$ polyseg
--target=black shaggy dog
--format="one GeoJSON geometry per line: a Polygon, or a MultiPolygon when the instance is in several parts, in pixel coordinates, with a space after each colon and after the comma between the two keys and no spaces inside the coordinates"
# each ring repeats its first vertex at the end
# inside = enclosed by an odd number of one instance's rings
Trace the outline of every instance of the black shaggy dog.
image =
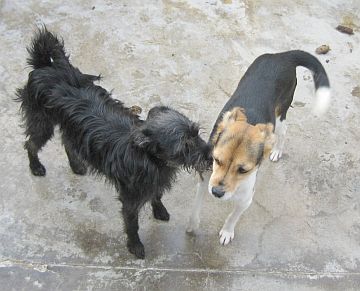
{"type": "Polygon", "coordinates": [[[211,162],[209,146],[199,137],[198,126],[182,114],[168,107],[155,107],[150,110],[145,121],[141,120],[120,102],[114,100],[106,90],[92,83],[100,77],[83,74],[69,63],[69,59],[64,50],[63,42],[44,27],[36,33],[28,50],[30,55],[28,62],[34,69],[29,75],[27,84],[17,92],[21,107],[28,140],[24,143],[29,159],[31,172],[37,176],[44,176],[46,172],[38,157],[38,152],[53,135],[55,126],[59,124],[62,135],[62,140],[72,171],[77,174],[84,175],[88,166],[94,173],[103,175],[115,186],[122,204],[122,212],[128,240],[127,245],[129,251],[139,258],[145,258],[144,247],[138,235],[138,214],[140,209],[147,201],[151,202],[154,218],[166,221],[169,220],[169,215],[161,200],[164,191],[169,190],[179,168],[193,169],[201,171],[210,166],[211,162]]]}

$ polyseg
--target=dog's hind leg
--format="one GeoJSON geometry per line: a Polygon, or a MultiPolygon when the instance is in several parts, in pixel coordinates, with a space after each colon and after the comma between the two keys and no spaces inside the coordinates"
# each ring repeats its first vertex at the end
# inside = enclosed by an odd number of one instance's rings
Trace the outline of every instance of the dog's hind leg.
{"type": "Polygon", "coordinates": [[[29,166],[33,175],[38,176],[45,176],[46,172],[45,167],[41,163],[38,156],[38,153],[41,149],[46,143],[53,135],[54,131],[54,126],[49,122],[39,119],[42,121],[37,120],[34,115],[32,122],[27,123],[28,126],[26,132],[29,138],[25,143],[24,147],[28,153],[29,162],[29,166]]]}
{"type": "Polygon", "coordinates": [[[64,147],[65,147],[65,151],[67,155],[69,162],[69,164],[73,172],[74,173],[78,175],[85,175],[87,171],[87,167],[83,160],[79,157],[78,153],[77,153],[73,150],[71,146],[68,142],[64,134],[62,138],[62,139],[64,147]]]}
{"type": "Polygon", "coordinates": [[[192,208],[191,216],[190,216],[186,232],[191,233],[195,232],[199,227],[200,221],[200,211],[201,209],[204,196],[208,191],[208,187],[209,181],[211,174],[211,172],[205,172],[207,173],[203,173],[203,178],[199,175],[198,177],[197,190],[194,204],[192,208]]]}
{"type": "Polygon", "coordinates": [[[160,195],[156,195],[156,197],[152,199],[151,204],[153,212],[154,218],[160,220],[165,221],[169,221],[170,217],[170,215],[167,210],[163,204],[161,200],[162,196],[162,194],[158,194],[160,195]]]}
{"type": "Polygon", "coordinates": [[[270,155],[270,160],[274,162],[278,161],[282,156],[285,139],[285,135],[287,130],[286,119],[281,120],[279,116],[276,120],[275,130],[276,140],[275,145],[274,145],[270,155]]]}
{"type": "Polygon", "coordinates": [[[138,215],[141,205],[131,203],[124,201],[123,204],[122,213],[124,220],[125,225],[125,229],[127,236],[127,247],[130,253],[134,254],[137,258],[141,259],[145,259],[145,252],[144,247],[139,237],[138,232],[139,227],[138,222],[138,215]]]}
{"type": "Polygon", "coordinates": [[[287,130],[286,119],[287,112],[293,100],[293,96],[295,91],[297,82],[296,78],[295,78],[289,89],[284,94],[280,99],[282,101],[278,109],[278,115],[276,119],[275,125],[275,129],[276,141],[274,146],[269,157],[271,161],[276,162],[282,157],[283,150],[285,141],[285,135],[287,130]]]}

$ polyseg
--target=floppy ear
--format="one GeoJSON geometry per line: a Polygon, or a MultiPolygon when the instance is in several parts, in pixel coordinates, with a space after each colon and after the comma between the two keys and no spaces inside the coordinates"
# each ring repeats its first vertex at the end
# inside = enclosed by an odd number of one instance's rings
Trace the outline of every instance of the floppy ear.
{"type": "Polygon", "coordinates": [[[151,143],[151,139],[147,136],[145,135],[146,129],[137,128],[137,129],[133,131],[132,136],[132,140],[134,145],[140,148],[146,149],[151,143]]]}
{"type": "Polygon", "coordinates": [[[223,116],[222,120],[218,125],[215,133],[212,139],[213,144],[216,144],[218,140],[220,135],[230,122],[239,122],[241,121],[246,122],[247,120],[244,109],[240,107],[236,107],[229,111],[225,112],[223,116]]]}
{"type": "Polygon", "coordinates": [[[216,129],[216,131],[212,138],[212,144],[215,145],[216,145],[218,141],[221,134],[225,128],[225,126],[223,122],[223,121],[219,123],[216,129]]]}
{"type": "Polygon", "coordinates": [[[245,114],[245,110],[243,108],[239,107],[235,107],[230,111],[226,112],[223,117],[222,122],[226,124],[227,123],[233,121],[247,121],[247,118],[245,114]]]}
{"type": "Polygon", "coordinates": [[[258,127],[264,138],[264,158],[266,158],[269,156],[273,146],[275,142],[275,136],[273,132],[274,128],[273,124],[269,123],[267,124],[257,124],[256,127],[258,127]]]}
{"type": "Polygon", "coordinates": [[[199,134],[199,125],[196,123],[192,123],[189,127],[189,136],[192,138],[197,137],[199,134]]]}

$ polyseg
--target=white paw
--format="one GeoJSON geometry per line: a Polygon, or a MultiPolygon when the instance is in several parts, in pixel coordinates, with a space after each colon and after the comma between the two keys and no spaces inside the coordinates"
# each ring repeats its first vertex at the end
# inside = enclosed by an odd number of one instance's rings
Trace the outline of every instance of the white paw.
{"type": "Polygon", "coordinates": [[[200,219],[198,218],[190,217],[186,230],[187,233],[193,233],[199,229],[200,219]]]}
{"type": "Polygon", "coordinates": [[[219,233],[220,239],[220,244],[225,245],[226,245],[233,240],[234,236],[234,231],[229,231],[222,229],[221,229],[219,233]]]}
{"type": "Polygon", "coordinates": [[[276,149],[276,148],[271,152],[270,156],[270,160],[274,162],[278,161],[282,156],[282,150],[276,149]]]}

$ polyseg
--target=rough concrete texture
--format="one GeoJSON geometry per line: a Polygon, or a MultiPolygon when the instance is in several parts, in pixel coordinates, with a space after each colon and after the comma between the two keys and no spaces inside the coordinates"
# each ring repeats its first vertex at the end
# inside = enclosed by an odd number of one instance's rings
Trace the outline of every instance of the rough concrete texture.
{"type": "Polygon", "coordinates": [[[109,0],[71,1],[2,0],[0,6],[0,120],[1,124],[0,161],[0,285],[2,290],[241,290],[360,290],[360,156],[359,152],[360,86],[359,1],[328,0],[310,1],[267,0],[235,1],[185,0],[113,1],[109,0]],[[196,179],[193,174],[181,173],[173,188],[163,200],[172,216],[169,224],[154,221],[149,205],[142,211],[140,235],[146,247],[146,260],[137,260],[126,251],[122,220],[119,214],[121,206],[115,199],[115,190],[91,176],[79,177],[71,173],[58,135],[46,146],[40,156],[47,169],[47,176],[43,178],[31,176],[23,147],[24,137],[20,128],[19,105],[12,101],[15,89],[27,79],[26,50],[35,26],[44,22],[49,29],[63,36],[73,63],[85,72],[104,75],[103,85],[128,105],[139,104],[146,112],[154,105],[163,104],[173,106],[201,124],[206,138],[217,115],[250,63],[261,53],[298,49],[314,52],[319,45],[328,44],[332,51],[319,57],[330,77],[333,93],[332,105],[327,115],[320,120],[310,114],[314,93],[311,73],[303,68],[298,68],[298,85],[293,106],[288,115],[289,124],[284,157],[279,163],[266,162],[261,166],[254,202],[238,223],[234,241],[226,247],[219,245],[217,234],[232,206],[207,196],[202,213],[202,226],[195,237],[184,234],[194,196],[196,179]],[[334,29],[339,24],[347,24],[356,31],[351,37],[334,29]]]}

